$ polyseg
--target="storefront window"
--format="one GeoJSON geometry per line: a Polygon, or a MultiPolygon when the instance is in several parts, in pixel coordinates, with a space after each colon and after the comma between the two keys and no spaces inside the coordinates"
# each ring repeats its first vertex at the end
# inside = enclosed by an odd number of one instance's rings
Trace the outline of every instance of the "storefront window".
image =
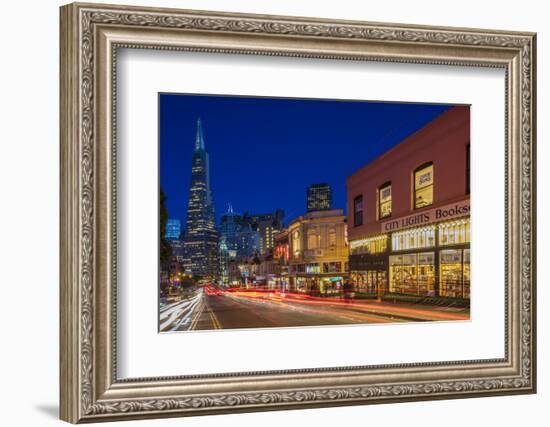
{"type": "Polygon", "coordinates": [[[328,273],[341,272],[341,262],[330,262],[326,263],[323,263],[323,273],[328,273]]]}
{"type": "Polygon", "coordinates": [[[321,295],[335,295],[339,294],[342,287],[342,283],[343,279],[342,277],[333,277],[331,278],[323,278],[319,280],[319,290],[321,295]]]}
{"type": "MultiPolygon", "coordinates": [[[[465,294],[463,286],[463,265],[462,250],[458,249],[459,250],[444,250],[440,252],[440,296],[463,298],[465,294]]],[[[469,260],[469,252],[468,254],[468,262],[469,260]]]]}
{"type": "Polygon", "coordinates": [[[468,243],[470,242],[470,218],[462,219],[461,220],[444,223],[439,224],[439,244],[443,246],[444,245],[448,245],[468,243]]]}
{"type": "Polygon", "coordinates": [[[320,265],[317,263],[312,263],[310,264],[306,264],[305,267],[305,273],[320,273],[320,265]]]}
{"type": "Polygon", "coordinates": [[[352,254],[370,253],[371,254],[386,252],[388,243],[388,239],[387,235],[383,235],[359,240],[352,241],[350,245],[352,254]]]}
{"type": "Polygon", "coordinates": [[[434,252],[429,253],[411,254],[404,255],[390,256],[389,260],[390,266],[390,292],[396,293],[420,295],[433,295],[434,289],[434,252]]]}
{"type": "Polygon", "coordinates": [[[463,298],[470,298],[470,249],[465,249],[463,252],[463,298]]]}
{"type": "Polygon", "coordinates": [[[435,226],[430,226],[416,229],[412,229],[394,233],[392,235],[392,247],[394,251],[406,250],[411,249],[433,247],[435,244],[435,226]]]}
{"type": "Polygon", "coordinates": [[[386,218],[391,216],[392,208],[392,202],[391,183],[387,183],[380,187],[379,192],[379,219],[386,218]]]}
{"type": "Polygon", "coordinates": [[[350,277],[351,282],[356,293],[360,294],[375,295],[384,295],[387,291],[387,275],[386,271],[376,270],[369,270],[365,271],[352,273],[350,277]]]}
{"type": "Polygon", "coordinates": [[[415,209],[421,208],[433,204],[433,164],[428,164],[417,169],[414,173],[414,205],[415,209]]]}
{"type": "Polygon", "coordinates": [[[434,291],[434,281],[435,277],[434,262],[434,253],[419,253],[418,256],[418,293],[422,295],[433,295],[434,291]]]}
{"type": "Polygon", "coordinates": [[[307,284],[306,279],[302,278],[296,278],[295,281],[295,290],[299,292],[306,292],[307,290],[307,284]]]}

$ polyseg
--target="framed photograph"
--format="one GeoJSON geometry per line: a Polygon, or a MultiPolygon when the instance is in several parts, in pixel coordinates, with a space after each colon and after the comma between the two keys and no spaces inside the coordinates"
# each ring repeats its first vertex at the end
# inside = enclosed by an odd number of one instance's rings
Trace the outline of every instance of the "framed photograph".
{"type": "Polygon", "coordinates": [[[61,7],[61,320],[61,418],[72,423],[193,415],[529,393],[536,392],[535,183],[535,34],[527,33],[89,4],[73,4],[61,7]]]}

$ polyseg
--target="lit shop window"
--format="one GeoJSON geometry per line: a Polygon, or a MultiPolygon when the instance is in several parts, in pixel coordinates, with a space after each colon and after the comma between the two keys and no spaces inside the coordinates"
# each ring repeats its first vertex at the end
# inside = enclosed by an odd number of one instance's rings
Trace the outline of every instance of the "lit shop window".
{"type": "Polygon", "coordinates": [[[354,199],[354,225],[355,227],[360,226],[363,224],[363,196],[359,196],[354,199]]]}
{"type": "Polygon", "coordinates": [[[396,251],[420,248],[434,247],[435,243],[435,226],[430,226],[421,228],[413,229],[397,232],[392,234],[392,249],[396,251]]]}
{"type": "Polygon", "coordinates": [[[390,292],[394,293],[418,295],[434,295],[434,280],[435,276],[434,271],[434,252],[428,252],[426,253],[412,254],[392,256],[389,257],[390,269],[390,292]]]}
{"type": "Polygon", "coordinates": [[[313,263],[311,264],[306,264],[305,267],[305,273],[320,273],[320,265],[317,263],[313,263]]]}
{"type": "Polygon", "coordinates": [[[470,242],[470,218],[439,224],[439,244],[443,246],[444,245],[448,245],[468,243],[470,242]]]}
{"type": "Polygon", "coordinates": [[[380,187],[379,192],[379,219],[386,218],[391,216],[392,208],[392,204],[391,183],[387,183],[380,187]]]}
{"type": "Polygon", "coordinates": [[[470,249],[463,250],[445,250],[440,252],[440,296],[460,298],[469,298],[470,294],[470,249]]]}
{"type": "Polygon", "coordinates": [[[350,246],[352,254],[357,254],[368,253],[372,254],[386,252],[388,243],[388,239],[386,235],[379,236],[358,240],[355,240],[350,243],[350,246]]]}
{"type": "Polygon", "coordinates": [[[463,252],[463,298],[470,298],[470,249],[465,249],[463,252]]]}
{"type": "Polygon", "coordinates": [[[376,295],[374,294],[382,295],[387,292],[387,272],[378,270],[366,270],[368,271],[354,272],[350,274],[350,279],[356,292],[363,294],[376,295]]]}
{"type": "Polygon", "coordinates": [[[337,273],[341,272],[341,262],[330,262],[326,263],[323,263],[323,273],[337,273]]]}
{"type": "Polygon", "coordinates": [[[429,164],[421,167],[414,172],[414,207],[416,209],[431,205],[433,202],[433,164],[429,164]]]}

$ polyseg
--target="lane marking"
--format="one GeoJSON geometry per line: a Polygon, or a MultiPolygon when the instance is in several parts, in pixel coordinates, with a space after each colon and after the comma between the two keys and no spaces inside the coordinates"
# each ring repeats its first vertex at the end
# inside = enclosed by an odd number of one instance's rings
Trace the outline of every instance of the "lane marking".
{"type": "Polygon", "coordinates": [[[207,303],[206,303],[211,319],[215,329],[223,329],[215,313],[214,312],[207,303]]]}
{"type": "Polygon", "coordinates": [[[159,319],[161,331],[172,330],[176,328],[183,323],[186,323],[188,318],[202,298],[202,294],[199,293],[191,299],[182,301],[174,304],[167,310],[160,314],[159,319]],[[176,323],[176,327],[172,327],[176,323]]]}
{"type": "Polygon", "coordinates": [[[195,330],[197,324],[200,317],[201,317],[204,310],[204,303],[205,302],[201,301],[200,306],[189,327],[188,330],[195,330]]]}

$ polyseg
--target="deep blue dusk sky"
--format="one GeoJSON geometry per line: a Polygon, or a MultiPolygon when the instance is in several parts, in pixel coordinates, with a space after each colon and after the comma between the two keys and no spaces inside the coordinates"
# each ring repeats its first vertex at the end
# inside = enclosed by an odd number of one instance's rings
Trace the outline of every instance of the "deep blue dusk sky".
{"type": "Polygon", "coordinates": [[[333,186],[333,207],[346,209],[346,178],[367,163],[377,157],[432,120],[451,106],[445,105],[271,98],[159,94],[160,184],[167,196],[167,206],[170,218],[182,219],[182,228],[185,223],[197,118],[201,117],[206,148],[210,156],[211,183],[215,204],[217,222],[231,201],[235,212],[267,213],[279,208],[285,209],[285,223],[306,211],[306,189],[310,184],[326,182],[333,186]]]}

